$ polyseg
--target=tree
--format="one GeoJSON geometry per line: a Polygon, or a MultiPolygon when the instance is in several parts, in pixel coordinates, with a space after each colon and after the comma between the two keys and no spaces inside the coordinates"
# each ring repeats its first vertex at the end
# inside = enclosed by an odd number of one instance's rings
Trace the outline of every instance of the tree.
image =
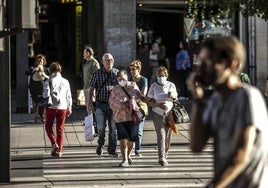
{"type": "Polygon", "coordinates": [[[187,3],[186,10],[186,16],[194,18],[198,21],[202,20],[203,19],[212,20],[216,17],[221,17],[222,15],[226,15],[230,14],[234,12],[241,12],[243,16],[248,17],[246,16],[251,16],[256,15],[267,21],[268,19],[268,1],[266,0],[187,0],[186,3],[187,3]]]}

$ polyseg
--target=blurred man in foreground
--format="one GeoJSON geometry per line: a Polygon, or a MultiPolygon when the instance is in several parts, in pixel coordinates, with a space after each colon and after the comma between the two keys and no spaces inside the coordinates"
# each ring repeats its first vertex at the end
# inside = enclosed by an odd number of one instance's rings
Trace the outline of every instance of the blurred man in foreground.
{"type": "Polygon", "coordinates": [[[267,157],[267,131],[268,125],[267,112],[264,100],[259,90],[252,86],[243,86],[239,78],[239,74],[244,66],[245,56],[245,49],[236,37],[216,37],[207,39],[202,46],[199,56],[200,65],[199,70],[191,75],[188,82],[188,86],[195,100],[192,106],[192,113],[190,133],[191,135],[191,147],[194,152],[200,152],[204,147],[210,137],[214,137],[214,171],[215,169],[214,179],[209,183],[207,187],[226,187],[239,188],[264,187],[264,175],[265,164],[267,157]],[[206,103],[204,103],[204,92],[203,88],[210,85],[214,87],[215,91],[206,103]]]}

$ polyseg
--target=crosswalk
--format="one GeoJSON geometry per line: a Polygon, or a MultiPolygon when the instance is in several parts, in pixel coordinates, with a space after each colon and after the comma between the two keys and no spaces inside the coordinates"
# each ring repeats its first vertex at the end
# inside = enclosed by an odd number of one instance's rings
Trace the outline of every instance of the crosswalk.
{"type": "Polygon", "coordinates": [[[104,153],[103,156],[96,156],[94,147],[75,147],[65,148],[63,157],[58,159],[50,157],[49,153],[45,154],[43,162],[43,175],[48,181],[53,182],[53,185],[47,187],[56,188],[67,188],[104,187],[112,187],[116,188],[118,187],[141,188],[164,187],[189,188],[202,187],[213,177],[213,168],[212,147],[208,146],[202,154],[193,154],[190,150],[188,145],[176,145],[171,147],[168,160],[169,164],[168,166],[163,167],[158,164],[157,148],[153,146],[143,146],[143,157],[137,157],[133,156],[133,165],[126,168],[123,168],[118,166],[121,161],[121,156],[114,158],[104,153]]]}

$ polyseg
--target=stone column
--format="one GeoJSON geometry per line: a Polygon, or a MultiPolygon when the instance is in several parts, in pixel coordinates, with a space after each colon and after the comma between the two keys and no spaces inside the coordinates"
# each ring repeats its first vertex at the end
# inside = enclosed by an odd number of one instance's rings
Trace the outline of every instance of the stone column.
{"type": "Polygon", "coordinates": [[[103,43],[104,45],[103,52],[110,52],[114,56],[115,62],[115,67],[120,68],[124,68],[128,66],[130,62],[136,58],[136,0],[103,0],[103,43]]]}
{"type": "Polygon", "coordinates": [[[25,75],[25,71],[28,70],[28,30],[23,32],[16,35],[16,111],[19,112],[27,112],[28,102],[28,101],[24,99],[28,99],[28,95],[27,76],[25,75]]]}
{"type": "Polygon", "coordinates": [[[268,74],[268,26],[266,21],[260,18],[256,17],[256,52],[257,72],[257,87],[259,87],[263,93],[265,92],[266,80],[266,78],[268,74]]]}

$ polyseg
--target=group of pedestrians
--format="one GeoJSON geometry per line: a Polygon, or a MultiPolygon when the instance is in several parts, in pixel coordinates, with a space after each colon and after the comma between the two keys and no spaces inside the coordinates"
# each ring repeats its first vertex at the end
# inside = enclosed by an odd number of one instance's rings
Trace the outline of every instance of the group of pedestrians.
{"type": "MultiPolygon", "coordinates": [[[[214,152],[215,174],[213,179],[207,187],[265,187],[264,177],[267,154],[267,137],[268,131],[267,124],[268,120],[265,102],[259,90],[252,86],[241,83],[239,76],[244,65],[245,57],[245,51],[241,42],[234,37],[213,37],[206,39],[200,51],[199,58],[200,64],[196,72],[192,73],[188,81],[188,87],[193,97],[190,131],[191,147],[194,152],[200,152],[204,147],[210,137],[214,138],[214,152]],[[211,86],[216,90],[211,97],[205,100],[204,88],[211,86]]],[[[163,66],[156,69],[156,80],[148,87],[146,78],[141,75],[141,62],[137,60],[130,63],[130,79],[126,70],[118,70],[114,68],[115,62],[113,56],[109,53],[105,53],[102,58],[102,66],[98,66],[94,59],[90,62],[95,64],[96,70],[92,71],[92,75],[88,87],[87,109],[88,113],[95,113],[98,130],[98,145],[96,149],[96,155],[102,155],[105,142],[105,131],[107,124],[109,128],[109,137],[107,151],[109,155],[117,156],[116,149],[118,139],[122,158],[119,167],[127,167],[133,163],[131,156],[135,144],[135,154],[141,157],[141,149],[142,131],[144,124],[144,119],[138,124],[133,121],[133,110],[137,108],[136,100],[140,99],[150,106],[157,139],[159,163],[162,167],[168,165],[168,158],[171,136],[171,130],[166,124],[166,116],[172,108],[173,102],[179,96],[174,83],[168,81],[169,71],[163,66]]],[[[72,100],[69,82],[61,76],[61,66],[55,61],[49,67],[50,76],[44,83],[43,97],[52,96],[52,105],[46,109],[46,131],[52,145],[51,155],[61,157],[65,117],[71,114],[72,100]],[[56,118],[56,128],[57,136],[55,136],[52,129],[54,118],[56,118]]],[[[94,54],[89,50],[84,50],[84,59],[91,60],[85,53],[94,54]]],[[[184,57],[181,67],[187,70],[187,62],[184,57]]],[[[83,67],[89,67],[86,63],[83,67]]]]}
{"type": "Polygon", "coordinates": [[[109,53],[105,53],[102,58],[102,67],[94,72],[89,83],[89,91],[87,107],[87,111],[95,113],[98,130],[98,145],[96,149],[96,154],[102,156],[105,142],[105,131],[107,124],[109,128],[108,146],[107,149],[108,155],[117,156],[116,150],[117,140],[119,140],[120,149],[122,157],[122,162],[118,165],[125,167],[133,163],[131,156],[133,152],[137,156],[141,156],[141,147],[144,123],[145,123],[145,116],[140,123],[135,123],[133,119],[133,111],[137,107],[135,102],[131,104],[132,99],[136,101],[141,100],[145,102],[155,110],[161,117],[161,121],[158,119],[153,117],[158,139],[157,140],[159,152],[159,163],[163,166],[167,165],[167,154],[169,149],[171,132],[165,125],[164,117],[166,113],[172,109],[172,99],[177,97],[176,86],[172,83],[167,81],[168,73],[167,69],[164,67],[159,68],[156,73],[157,81],[149,88],[149,92],[147,95],[148,86],[148,82],[146,78],[140,74],[142,67],[142,63],[138,60],[133,61],[129,64],[130,76],[126,70],[118,70],[114,68],[114,57],[109,53]]]}

